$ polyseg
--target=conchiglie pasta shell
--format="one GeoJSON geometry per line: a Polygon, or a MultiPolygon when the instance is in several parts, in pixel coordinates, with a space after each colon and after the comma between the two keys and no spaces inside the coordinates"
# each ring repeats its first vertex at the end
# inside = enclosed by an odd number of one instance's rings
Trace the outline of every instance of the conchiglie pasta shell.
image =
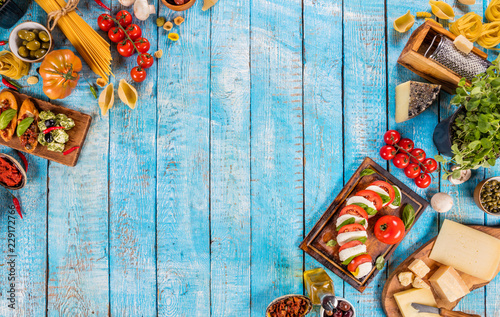
{"type": "Polygon", "coordinates": [[[112,83],[111,83],[105,87],[101,93],[98,100],[98,103],[101,110],[101,115],[106,116],[109,109],[111,109],[114,103],[114,88],[112,83]]]}
{"type": "Polygon", "coordinates": [[[129,84],[123,79],[119,81],[118,94],[118,95],[121,101],[131,108],[131,109],[135,109],[136,104],[138,99],[138,95],[137,91],[133,86],[129,84]]]}
{"type": "Polygon", "coordinates": [[[447,19],[445,20],[453,19],[455,16],[453,9],[451,6],[443,1],[438,1],[430,0],[429,2],[432,11],[435,16],[441,19],[447,19]]]}
{"type": "Polygon", "coordinates": [[[407,32],[413,25],[415,21],[415,20],[414,16],[410,13],[409,9],[408,12],[404,15],[398,18],[394,21],[393,26],[395,30],[401,33],[407,32]]]}

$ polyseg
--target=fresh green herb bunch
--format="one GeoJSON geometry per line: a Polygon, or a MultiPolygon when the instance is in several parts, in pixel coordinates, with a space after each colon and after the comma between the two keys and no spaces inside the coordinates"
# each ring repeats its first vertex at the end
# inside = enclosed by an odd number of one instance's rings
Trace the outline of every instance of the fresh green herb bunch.
{"type": "Polygon", "coordinates": [[[478,74],[473,79],[470,86],[467,86],[465,78],[462,78],[456,91],[456,96],[452,99],[451,104],[464,106],[463,110],[457,116],[451,126],[452,150],[453,156],[449,161],[438,154],[435,158],[437,161],[442,163],[444,167],[444,173],[443,178],[447,178],[450,174],[454,178],[459,178],[461,170],[476,169],[483,167],[488,168],[495,165],[496,158],[500,155],[500,75],[499,56],[488,69],[485,73],[478,74]],[[458,166],[454,171],[446,170],[446,163],[452,163],[458,166]]]}

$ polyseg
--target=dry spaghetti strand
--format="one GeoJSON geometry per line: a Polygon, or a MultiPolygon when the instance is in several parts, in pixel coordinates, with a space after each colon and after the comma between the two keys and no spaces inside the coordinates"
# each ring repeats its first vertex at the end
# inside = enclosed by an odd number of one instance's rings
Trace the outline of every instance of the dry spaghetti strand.
{"type": "Polygon", "coordinates": [[[483,25],[483,30],[481,36],[478,38],[477,43],[483,47],[487,49],[491,49],[500,44],[500,22],[490,22],[492,23],[487,23],[483,25]]]}
{"type": "Polygon", "coordinates": [[[450,31],[454,34],[458,36],[458,35],[462,35],[466,37],[469,41],[474,42],[481,36],[483,29],[482,18],[474,12],[470,12],[455,21],[450,27],[450,31]]]}

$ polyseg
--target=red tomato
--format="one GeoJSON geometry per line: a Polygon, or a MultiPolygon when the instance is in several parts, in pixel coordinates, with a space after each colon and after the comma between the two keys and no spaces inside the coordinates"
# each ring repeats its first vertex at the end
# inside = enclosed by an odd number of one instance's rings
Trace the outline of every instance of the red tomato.
{"type": "Polygon", "coordinates": [[[348,242],[339,248],[339,252],[343,251],[343,250],[354,247],[360,245],[364,244],[358,240],[354,240],[349,242],[348,242]]]}
{"type": "Polygon", "coordinates": [[[412,151],[414,147],[414,143],[411,139],[405,138],[403,138],[398,142],[398,146],[404,151],[406,152],[410,152],[412,151]]]}
{"type": "Polygon", "coordinates": [[[393,186],[388,183],[384,181],[376,181],[369,185],[371,186],[372,185],[377,186],[384,190],[388,195],[390,199],[385,205],[388,205],[394,201],[395,196],[395,192],[393,186]]]}
{"type": "Polygon", "coordinates": [[[437,163],[434,159],[430,158],[428,158],[422,161],[423,165],[425,166],[426,172],[431,173],[435,171],[436,171],[437,167],[438,167],[437,163]]]}
{"type": "Polygon", "coordinates": [[[361,207],[357,205],[347,205],[340,211],[339,216],[339,217],[344,215],[347,214],[365,218],[367,221],[368,219],[368,215],[365,210],[361,207]]]}
{"type": "Polygon", "coordinates": [[[349,271],[354,273],[358,267],[360,265],[364,263],[371,262],[373,261],[371,256],[368,254],[362,254],[353,259],[349,264],[347,268],[348,268],[349,271]]]}
{"type": "Polygon", "coordinates": [[[109,14],[101,14],[98,18],[98,25],[101,30],[107,32],[114,26],[116,25],[109,14]]]}
{"type": "Polygon", "coordinates": [[[411,162],[416,163],[422,162],[426,157],[426,155],[425,151],[419,148],[416,148],[411,151],[411,153],[412,157],[410,158],[411,162]]]}
{"type": "Polygon", "coordinates": [[[126,29],[126,33],[128,34],[132,41],[134,41],[141,37],[142,33],[142,32],[141,28],[138,25],[134,24],[130,24],[126,29]]]}
{"type": "Polygon", "coordinates": [[[145,80],[146,76],[147,75],[145,70],[137,66],[131,69],[131,76],[134,81],[137,82],[141,82],[145,80]]]}
{"type": "Polygon", "coordinates": [[[373,203],[377,211],[381,209],[383,205],[383,203],[382,199],[376,192],[369,190],[363,190],[356,193],[356,196],[360,196],[365,198],[373,203]]]}
{"type": "Polygon", "coordinates": [[[117,45],[117,50],[120,55],[126,57],[132,56],[134,53],[134,48],[132,43],[130,40],[126,40],[121,42],[117,45]]]}
{"type": "Polygon", "coordinates": [[[399,153],[398,152],[392,161],[395,167],[402,169],[408,166],[410,160],[408,155],[404,153],[399,153]]]}
{"type": "Polygon", "coordinates": [[[357,223],[353,223],[355,224],[349,224],[344,226],[339,230],[338,234],[340,234],[348,232],[365,231],[367,230],[361,225],[357,223]]]}
{"type": "Polygon", "coordinates": [[[111,41],[115,43],[117,43],[125,39],[125,34],[122,29],[121,29],[118,27],[112,27],[108,32],[108,36],[111,41]]]}
{"type": "Polygon", "coordinates": [[[396,144],[400,141],[401,137],[400,133],[398,131],[394,130],[388,130],[384,135],[384,140],[386,144],[391,145],[396,144]]]}
{"type": "Polygon", "coordinates": [[[378,219],[374,227],[374,232],[375,236],[380,242],[391,245],[400,242],[404,238],[405,234],[405,227],[403,221],[398,217],[390,215],[386,215],[378,219]]]}
{"type": "Polygon", "coordinates": [[[396,148],[390,145],[384,145],[380,150],[380,156],[385,160],[391,160],[395,156],[397,152],[396,148]]]}
{"type": "Polygon", "coordinates": [[[429,174],[425,173],[421,173],[419,176],[414,179],[415,184],[420,188],[427,188],[431,184],[432,180],[429,174]]]}
{"type": "Polygon", "coordinates": [[[147,53],[150,48],[150,44],[148,40],[146,38],[140,37],[135,42],[135,44],[140,53],[147,53]]]}
{"type": "Polygon", "coordinates": [[[152,66],[154,61],[153,57],[148,53],[144,54],[140,54],[137,58],[137,62],[140,67],[144,68],[148,68],[152,66]]]}
{"type": "Polygon", "coordinates": [[[129,12],[125,10],[122,10],[117,13],[116,18],[121,26],[126,27],[132,23],[132,16],[129,12]]]}
{"type": "Polygon", "coordinates": [[[410,163],[404,170],[404,172],[407,177],[412,179],[417,177],[420,174],[421,170],[418,164],[412,163],[410,163]]]}

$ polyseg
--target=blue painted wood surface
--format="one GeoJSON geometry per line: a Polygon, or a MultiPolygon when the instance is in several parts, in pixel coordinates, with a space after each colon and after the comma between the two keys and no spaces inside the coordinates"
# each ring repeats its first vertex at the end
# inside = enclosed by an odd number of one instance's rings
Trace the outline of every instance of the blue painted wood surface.
{"type": "MultiPolygon", "coordinates": [[[[474,224],[500,225],[500,218],[484,215],[472,202],[472,190],[483,178],[500,174],[500,167],[477,171],[470,182],[455,187],[437,176],[429,189],[419,190],[402,172],[378,156],[384,131],[394,127],[431,155],[438,154],[431,141],[433,126],[453,112],[448,94],[442,92],[440,100],[421,116],[400,124],[395,124],[395,87],[404,81],[421,79],[395,62],[411,33],[399,34],[392,29],[393,20],[407,11],[428,11],[427,1],[297,0],[290,1],[252,0],[221,1],[210,10],[203,13],[200,0],[190,10],[178,14],[155,2],[159,15],[171,20],[182,15],[186,21],[176,29],[181,39],[174,43],[166,39],[166,31],[155,26],[154,19],[138,23],[151,43],[151,52],[161,49],[165,53],[149,71],[147,81],[136,85],[141,97],[135,111],[118,102],[106,117],[101,117],[97,104],[83,82],[70,97],[56,102],[92,115],[93,121],[77,167],[70,168],[29,155],[29,185],[16,193],[23,205],[25,220],[16,219],[16,310],[8,308],[7,238],[10,202],[7,192],[0,194],[3,209],[0,215],[0,240],[2,259],[0,266],[0,316],[262,316],[269,302],[280,295],[304,292],[302,272],[320,265],[297,247],[364,158],[370,156],[426,199],[441,190],[453,196],[457,206],[445,216],[428,209],[394,254],[393,258],[362,295],[331,273],[337,294],[353,301],[360,316],[384,316],[379,300],[386,277],[401,261],[438,232],[440,224],[446,218],[474,224]]],[[[459,309],[487,316],[500,316],[500,278],[496,278],[487,287],[474,291],[461,301],[459,309]]],[[[115,86],[135,63],[135,58],[120,58],[113,47],[115,86]]],[[[79,9],[92,27],[102,10],[91,1],[80,2],[79,9]]],[[[46,14],[33,3],[22,20],[46,21],[46,14]]],[[[454,4],[458,16],[471,10],[482,13],[488,2],[479,0],[471,7],[454,4]]],[[[57,28],[53,33],[59,48],[73,48],[57,28]]],[[[47,100],[39,85],[26,86],[25,93],[47,100]]],[[[82,74],[92,82],[96,76],[85,66],[82,74]]],[[[123,7],[115,0],[107,2],[115,13],[123,7]]],[[[0,39],[6,38],[10,30],[0,30],[0,39]]],[[[16,155],[12,150],[2,147],[1,152],[16,155]]],[[[418,19],[412,31],[423,21],[418,19]]]]}

